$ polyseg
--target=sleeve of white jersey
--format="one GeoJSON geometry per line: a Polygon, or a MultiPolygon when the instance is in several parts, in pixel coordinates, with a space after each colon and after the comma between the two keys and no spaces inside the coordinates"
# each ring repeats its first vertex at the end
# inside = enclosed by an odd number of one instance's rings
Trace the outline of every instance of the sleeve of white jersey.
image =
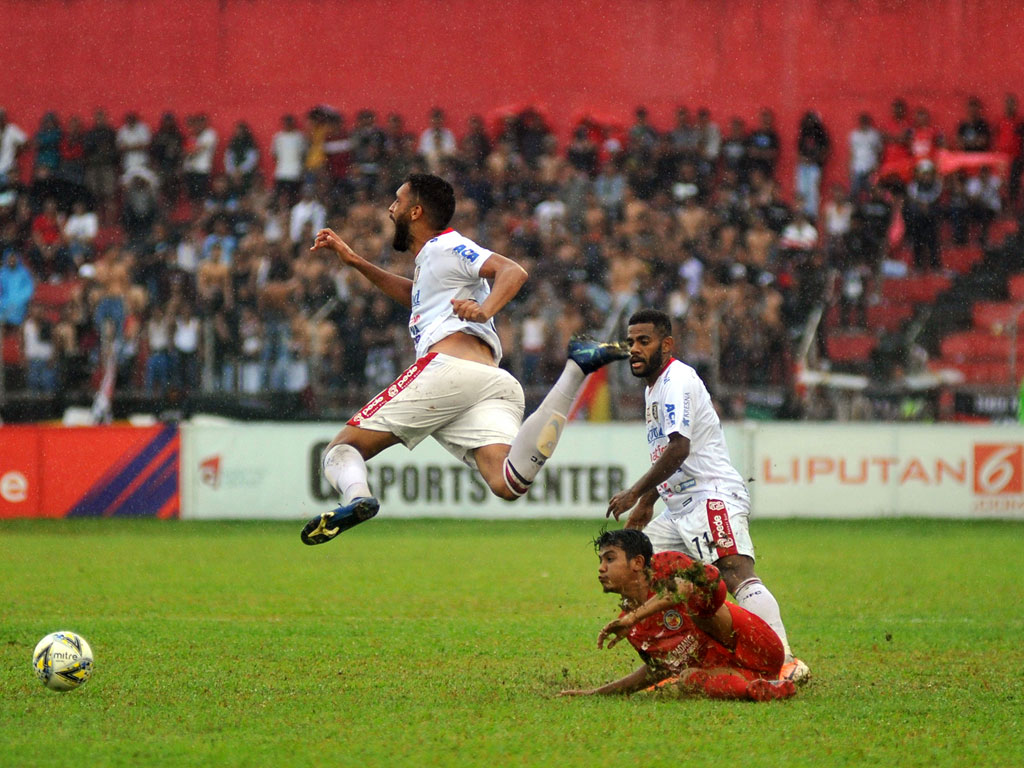
{"type": "Polygon", "coordinates": [[[483,265],[493,252],[479,246],[469,239],[464,239],[453,247],[455,267],[459,273],[469,280],[476,280],[480,278],[480,271],[483,265]]]}

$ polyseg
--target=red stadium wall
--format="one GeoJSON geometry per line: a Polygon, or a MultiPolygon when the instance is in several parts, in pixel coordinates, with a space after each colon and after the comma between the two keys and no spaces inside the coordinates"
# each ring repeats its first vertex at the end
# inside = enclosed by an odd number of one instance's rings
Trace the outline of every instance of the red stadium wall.
{"type": "Polygon", "coordinates": [[[5,426],[0,429],[0,517],[179,517],[179,434],[176,426],[139,428],[118,426],[70,428],[42,426],[5,426]]]}
{"type": "Polygon", "coordinates": [[[802,110],[820,110],[837,141],[837,167],[846,163],[845,136],[859,110],[869,109],[881,118],[895,94],[931,108],[938,124],[951,131],[967,93],[978,93],[996,114],[1003,92],[1020,87],[1018,49],[1024,34],[1024,16],[1011,0],[577,0],[512,0],[491,3],[484,0],[189,0],[0,0],[1,66],[0,102],[15,122],[33,132],[44,110],[88,115],[95,106],[105,106],[118,123],[124,111],[134,108],[153,124],[161,111],[209,111],[223,138],[236,119],[249,119],[262,141],[268,139],[284,111],[303,112],[317,102],[331,103],[348,113],[365,106],[405,114],[411,129],[423,128],[430,106],[444,104],[457,131],[468,114],[529,101],[545,107],[562,139],[576,114],[592,109],[629,123],[634,105],[646,103],[656,122],[666,126],[676,104],[709,105],[720,122],[735,113],[751,120],[762,104],[776,108],[785,142],[784,168],[791,166],[794,130],[802,110]]]}

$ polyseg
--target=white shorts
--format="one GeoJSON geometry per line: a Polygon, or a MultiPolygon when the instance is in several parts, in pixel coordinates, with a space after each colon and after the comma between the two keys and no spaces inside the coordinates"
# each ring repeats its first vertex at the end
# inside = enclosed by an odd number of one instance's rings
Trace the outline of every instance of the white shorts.
{"type": "Polygon", "coordinates": [[[663,551],[681,551],[693,558],[711,564],[728,555],[740,554],[754,558],[754,549],[749,532],[749,503],[727,494],[709,492],[692,495],[685,511],[681,512],[667,510],[654,519],[643,531],[651,541],[655,553],[663,551]]]}
{"type": "Polygon", "coordinates": [[[510,444],[521,426],[525,406],[522,388],[514,376],[502,369],[438,353],[429,353],[408,368],[387,388],[376,396],[348,421],[349,426],[392,433],[410,449],[430,435],[454,456],[472,468],[476,467],[470,451],[489,444],[510,444]]]}

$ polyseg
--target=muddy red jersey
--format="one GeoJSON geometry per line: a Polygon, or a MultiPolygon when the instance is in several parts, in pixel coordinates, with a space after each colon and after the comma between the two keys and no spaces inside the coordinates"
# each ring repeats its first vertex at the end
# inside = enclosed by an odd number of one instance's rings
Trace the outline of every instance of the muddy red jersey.
{"type": "Polygon", "coordinates": [[[732,651],[702,630],[694,620],[713,615],[725,600],[726,588],[716,567],[701,563],[680,552],[666,551],[654,555],[651,562],[653,588],[646,599],[663,593],[677,576],[689,581],[697,587],[689,598],[634,625],[626,637],[650,667],[676,675],[686,668],[709,668],[728,667],[770,676],[776,675],[784,660],[784,652],[781,641],[772,629],[761,619],[736,605],[726,603],[733,617],[736,646],[732,651]]]}

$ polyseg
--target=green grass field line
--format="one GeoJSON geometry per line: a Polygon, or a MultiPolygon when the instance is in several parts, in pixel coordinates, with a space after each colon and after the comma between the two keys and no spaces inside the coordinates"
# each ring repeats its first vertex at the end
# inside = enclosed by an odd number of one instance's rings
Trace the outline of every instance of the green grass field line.
{"type": "Polygon", "coordinates": [[[596,632],[615,612],[615,598],[599,591],[592,540],[603,521],[394,521],[379,518],[322,547],[303,547],[295,523],[212,523],[144,520],[0,521],[0,767],[69,766],[556,766],[714,764],[762,766],[1024,766],[1024,646],[1023,525],[1005,522],[881,521],[753,521],[759,573],[779,600],[794,649],[811,665],[815,679],[791,701],[766,706],[643,695],[627,698],[557,698],[560,688],[593,685],[624,674],[638,663],[628,645],[597,651],[596,632]],[[46,691],[29,669],[32,649],[43,634],[71,628],[88,638],[96,654],[96,673],[85,687],[65,695],[46,691]]]}

